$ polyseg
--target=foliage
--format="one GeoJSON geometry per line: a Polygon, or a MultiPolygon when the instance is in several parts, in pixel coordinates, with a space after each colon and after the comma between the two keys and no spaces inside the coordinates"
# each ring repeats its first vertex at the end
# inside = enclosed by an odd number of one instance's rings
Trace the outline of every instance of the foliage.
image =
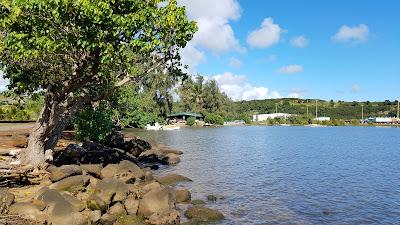
{"type": "Polygon", "coordinates": [[[223,125],[224,123],[224,118],[221,116],[217,114],[213,113],[208,113],[207,115],[206,113],[205,119],[204,119],[206,123],[217,125],[223,125]]]}
{"type": "Polygon", "coordinates": [[[232,102],[227,96],[226,94],[220,91],[216,82],[215,79],[207,80],[202,76],[199,75],[194,78],[190,77],[184,81],[177,91],[179,95],[180,100],[176,106],[175,111],[182,111],[195,112],[204,114],[211,113],[226,114],[229,110],[231,106],[232,102]]]}
{"type": "Polygon", "coordinates": [[[73,120],[73,124],[76,132],[76,138],[79,140],[90,140],[98,142],[102,142],[110,132],[113,125],[112,118],[113,114],[111,110],[106,108],[105,104],[103,102],[100,106],[95,108],[91,106],[87,106],[84,108],[78,111],[73,120]]]}
{"type": "Polygon", "coordinates": [[[193,117],[189,117],[186,122],[186,123],[188,126],[192,126],[195,125],[196,121],[197,120],[193,117]]]}
{"type": "Polygon", "coordinates": [[[43,97],[40,93],[36,93],[28,96],[18,96],[11,92],[3,92],[0,96],[0,121],[32,121],[37,119],[40,113],[43,106],[43,97]]]}

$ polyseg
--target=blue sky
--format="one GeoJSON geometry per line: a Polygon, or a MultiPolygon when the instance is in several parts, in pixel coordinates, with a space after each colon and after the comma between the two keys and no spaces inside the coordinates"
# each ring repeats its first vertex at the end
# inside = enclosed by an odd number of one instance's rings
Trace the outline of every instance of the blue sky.
{"type": "Polygon", "coordinates": [[[340,100],[376,100],[395,99],[400,97],[400,89],[397,82],[400,78],[400,2],[393,0],[377,1],[369,0],[365,1],[357,0],[351,1],[339,0],[331,1],[309,0],[305,1],[285,0],[273,1],[217,0],[182,0],[181,3],[187,7],[188,15],[191,19],[198,21],[199,30],[194,39],[183,53],[184,62],[189,64],[191,73],[199,73],[216,79],[223,90],[235,100],[272,98],[289,96],[307,98],[316,98],[340,100]]]}
{"type": "MultiPolygon", "coordinates": [[[[195,37],[182,52],[183,62],[189,65],[191,74],[200,74],[216,79],[221,89],[235,100],[243,100],[285,97],[318,98],[329,100],[375,100],[396,99],[400,97],[399,78],[400,80],[400,0],[336,0],[332,1],[312,0],[303,1],[289,0],[270,1],[258,0],[179,0],[180,5],[186,5],[189,18],[198,22],[199,30],[195,37]]],[[[4,89],[6,82],[0,77],[0,89],[4,89]]]]}

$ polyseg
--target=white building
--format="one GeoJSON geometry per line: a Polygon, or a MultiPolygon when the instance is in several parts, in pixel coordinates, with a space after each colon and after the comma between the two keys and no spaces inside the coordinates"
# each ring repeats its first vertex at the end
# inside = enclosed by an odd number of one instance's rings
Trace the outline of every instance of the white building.
{"type": "Polygon", "coordinates": [[[398,122],[398,119],[397,118],[387,117],[375,117],[377,118],[370,117],[369,119],[368,117],[368,121],[374,123],[381,123],[385,124],[396,123],[398,122]]]}
{"type": "Polygon", "coordinates": [[[332,119],[329,117],[318,117],[314,120],[322,122],[325,121],[329,121],[332,119]]]}
{"type": "Polygon", "coordinates": [[[292,115],[293,114],[281,113],[275,113],[271,114],[259,114],[253,115],[253,120],[254,122],[258,122],[267,121],[268,119],[285,118],[285,119],[291,117],[292,115]]]}

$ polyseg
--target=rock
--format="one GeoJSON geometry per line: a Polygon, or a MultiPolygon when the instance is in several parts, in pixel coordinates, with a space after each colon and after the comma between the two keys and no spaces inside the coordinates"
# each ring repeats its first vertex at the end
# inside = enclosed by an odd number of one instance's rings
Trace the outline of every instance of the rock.
{"type": "Polygon", "coordinates": [[[69,194],[65,193],[62,194],[62,195],[66,201],[67,201],[73,206],[74,210],[75,211],[79,211],[79,212],[83,211],[86,207],[86,203],[69,194]]]}
{"type": "Polygon", "coordinates": [[[129,197],[125,200],[124,205],[126,210],[129,216],[130,215],[136,215],[138,210],[139,204],[139,200],[138,200],[133,197],[129,197]]]}
{"type": "Polygon", "coordinates": [[[170,188],[165,187],[167,188],[157,189],[153,190],[145,194],[141,200],[140,199],[139,204],[138,215],[146,217],[150,217],[153,213],[160,212],[172,209],[176,208],[175,207],[175,198],[174,191],[170,188]]]}
{"type": "Polygon", "coordinates": [[[177,190],[175,191],[176,199],[176,203],[189,203],[191,199],[191,194],[188,189],[179,189],[181,190],[177,190]]]}
{"type": "Polygon", "coordinates": [[[53,150],[49,149],[45,151],[45,161],[48,162],[52,162],[54,158],[53,157],[53,150]]]}
{"type": "Polygon", "coordinates": [[[170,154],[170,153],[178,155],[182,155],[183,153],[182,151],[169,148],[170,147],[168,147],[163,146],[159,148],[160,149],[158,150],[164,154],[170,154]]]}
{"type": "Polygon", "coordinates": [[[88,224],[98,224],[97,222],[100,220],[101,216],[101,212],[100,210],[96,210],[92,211],[89,209],[85,209],[82,213],[88,220],[88,224]]]}
{"type": "Polygon", "coordinates": [[[90,192],[95,193],[108,205],[113,201],[114,202],[118,201],[122,201],[127,197],[129,190],[129,189],[128,185],[120,181],[113,178],[106,178],[104,179],[99,181],[97,185],[90,190],[90,192]]]}
{"type": "Polygon", "coordinates": [[[122,204],[118,202],[119,203],[117,203],[111,207],[110,208],[107,213],[102,215],[100,219],[100,223],[104,225],[111,225],[121,216],[126,214],[126,212],[122,204]]]}
{"type": "Polygon", "coordinates": [[[125,215],[127,216],[122,216],[117,219],[117,221],[112,225],[146,225],[141,217],[134,215],[125,215]]]}
{"type": "Polygon", "coordinates": [[[188,219],[193,219],[198,221],[202,221],[206,222],[207,221],[212,221],[223,220],[224,218],[223,214],[217,210],[211,209],[204,207],[200,206],[196,206],[186,210],[185,215],[188,219]]]}
{"type": "Polygon", "coordinates": [[[160,183],[159,183],[155,181],[152,182],[147,184],[142,187],[141,190],[142,193],[146,193],[152,190],[156,189],[160,189],[161,187],[160,183]]]}
{"type": "Polygon", "coordinates": [[[121,148],[121,149],[123,148],[125,143],[124,136],[120,131],[119,133],[116,129],[112,129],[111,133],[110,134],[106,136],[105,141],[109,147],[121,148]]]}
{"type": "Polygon", "coordinates": [[[165,158],[165,154],[155,149],[151,149],[143,152],[139,155],[139,160],[143,162],[150,163],[166,163],[161,159],[165,158]]]}
{"type": "Polygon", "coordinates": [[[29,202],[18,202],[20,203],[15,203],[10,206],[9,210],[9,214],[17,214],[21,216],[23,218],[40,222],[43,222],[48,219],[47,218],[46,214],[35,205],[29,202]]]}
{"type": "Polygon", "coordinates": [[[217,197],[213,195],[208,195],[207,198],[208,201],[215,202],[217,201],[217,197]]]}
{"type": "Polygon", "coordinates": [[[149,223],[151,225],[175,225],[180,224],[180,215],[178,211],[176,210],[168,210],[164,211],[155,213],[148,218],[150,219],[146,222],[149,223]]]}
{"type": "Polygon", "coordinates": [[[56,204],[56,203],[65,201],[64,197],[56,190],[52,189],[42,189],[38,191],[41,192],[35,199],[43,202],[47,205],[52,204],[56,204]]]}
{"type": "Polygon", "coordinates": [[[197,206],[203,206],[207,203],[204,202],[206,201],[200,200],[196,199],[198,200],[192,200],[191,203],[192,205],[197,206]]]}
{"type": "Polygon", "coordinates": [[[55,153],[53,157],[54,159],[53,164],[56,165],[76,164],[79,164],[80,162],[81,157],[83,157],[86,153],[87,152],[86,149],[76,144],[69,144],[64,150],[59,152],[55,153]]]}
{"type": "Polygon", "coordinates": [[[78,175],[74,176],[71,176],[52,184],[49,188],[52,189],[68,191],[72,192],[75,191],[81,191],[89,182],[89,176],[83,175],[78,175]]]}
{"type": "Polygon", "coordinates": [[[168,174],[168,175],[160,177],[157,177],[155,178],[160,184],[165,185],[170,185],[182,182],[188,182],[192,181],[192,180],[188,178],[181,175],[175,174],[168,174]]]}
{"type": "Polygon", "coordinates": [[[150,169],[148,168],[147,168],[143,169],[143,170],[145,178],[145,180],[146,182],[151,181],[155,180],[154,179],[153,175],[150,169]]]}
{"type": "Polygon", "coordinates": [[[107,207],[108,206],[106,202],[98,196],[95,194],[93,194],[89,196],[86,203],[88,208],[92,210],[94,210],[105,211],[105,210],[107,207]]]}
{"type": "Polygon", "coordinates": [[[118,164],[110,164],[101,170],[101,178],[110,178],[112,177],[123,181],[126,183],[132,183],[136,180],[140,180],[144,179],[144,174],[142,170],[135,164],[129,161],[125,160],[123,161],[122,161],[118,164]]]}
{"type": "Polygon", "coordinates": [[[151,150],[151,146],[148,142],[141,139],[131,139],[127,141],[126,141],[123,148],[121,148],[125,150],[136,157],[139,157],[141,153],[147,150],[151,150]]]}
{"type": "Polygon", "coordinates": [[[80,167],[82,170],[83,171],[87,172],[87,173],[96,177],[100,177],[101,175],[101,171],[103,168],[101,164],[81,164],[80,167]]]}
{"type": "Polygon", "coordinates": [[[5,214],[8,212],[10,205],[14,202],[15,196],[7,190],[5,189],[0,189],[0,215],[5,214]]]}
{"type": "Polygon", "coordinates": [[[175,165],[179,163],[180,161],[180,159],[178,155],[171,153],[168,154],[164,157],[162,159],[163,163],[169,165],[175,165]]]}
{"type": "Polygon", "coordinates": [[[82,173],[82,169],[77,165],[64,165],[60,167],[49,167],[48,170],[50,173],[50,177],[51,181],[55,182],[63,179],[67,177],[69,177],[73,175],[81,175],[82,173]]]}

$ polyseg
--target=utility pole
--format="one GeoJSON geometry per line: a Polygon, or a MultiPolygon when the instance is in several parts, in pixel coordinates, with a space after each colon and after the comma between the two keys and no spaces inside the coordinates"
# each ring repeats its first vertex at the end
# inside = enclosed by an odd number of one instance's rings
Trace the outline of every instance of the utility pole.
{"type": "Polygon", "coordinates": [[[276,103],[276,115],[278,112],[278,103],[276,103]]]}
{"type": "Polygon", "coordinates": [[[400,99],[398,100],[397,111],[397,119],[399,119],[400,117],[400,99]]]}
{"type": "Polygon", "coordinates": [[[309,111],[308,100],[307,100],[306,105],[307,113],[307,117],[309,113],[309,111]]]}
{"type": "Polygon", "coordinates": [[[362,123],[364,123],[364,105],[362,105],[362,123]]]}
{"type": "Polygon", "coordinates": [[[316,119],[318,119],[318,100],[316,100],[316,119]]]}

